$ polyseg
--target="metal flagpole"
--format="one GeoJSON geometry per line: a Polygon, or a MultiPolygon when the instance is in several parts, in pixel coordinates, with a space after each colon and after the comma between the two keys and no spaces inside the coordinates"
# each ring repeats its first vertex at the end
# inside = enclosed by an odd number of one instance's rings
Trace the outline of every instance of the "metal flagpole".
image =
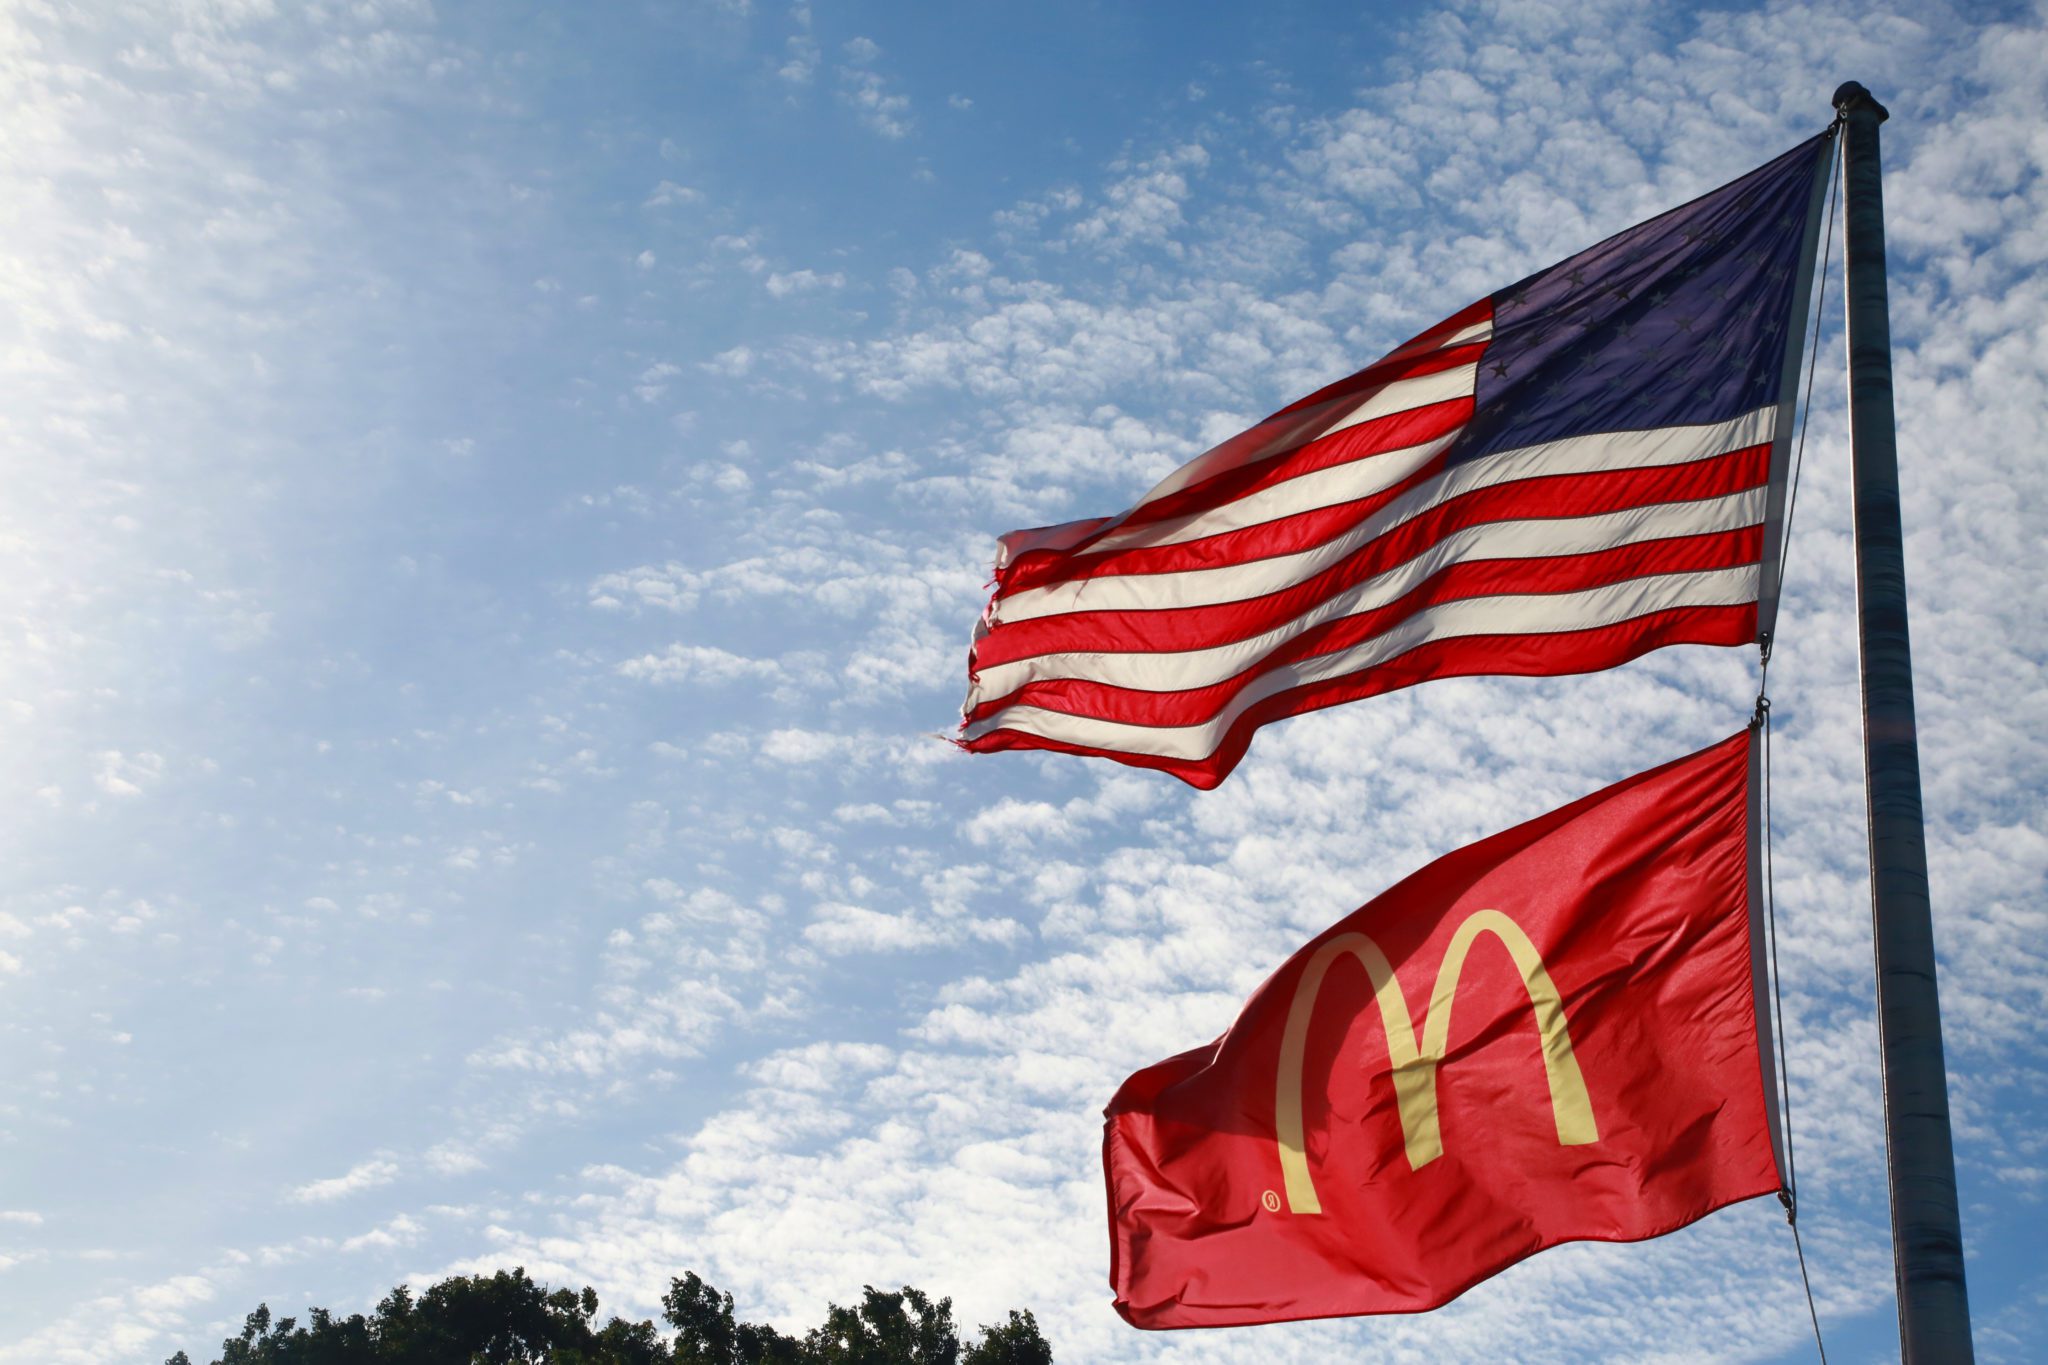
{"type": "Polygon", "coordinates": [[[1855,532],[1874,936],[1896,1284],[1903,1360],[1908,1364],[1966,1362],[1973,1360],[1940,1024],[1913,697],[1896,454],[1878,127],[1889,114],[1863,86],[1849,81],[1836,90],[1833,104],[1844,119],[1844,231],[1855,532]]]}

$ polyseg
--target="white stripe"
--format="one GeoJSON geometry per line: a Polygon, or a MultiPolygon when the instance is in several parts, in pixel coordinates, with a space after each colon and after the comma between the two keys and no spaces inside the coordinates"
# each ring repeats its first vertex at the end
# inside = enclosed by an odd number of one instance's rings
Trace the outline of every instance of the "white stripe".
{"type": "Polygon", "coordinates": [[[1211,721],[1186,727],[1155,727],[1076,716],[1027,705],[1012,706],[967,727],[962,737],[970,741],[1002,728],[1092,748],[1199,762],[1214,752],[1238,717],[1258,702],[1300,686],[1367,670],[1433,641],[1488,634],[1540,635],[1606,627],[1660,611],[1678,608],[1742,605],[1756,601],[1758,569],[1754,566],[1651,577],[1572,594],[1488,597],[1448,603],[1408,619],[1393,630],[1352,648],[1270,670],[1249,682],[1211,721]]]}
{"type": "MultiPolygon", "coordinates": [[[[1479,340],[1491,338],[1492,332],[1492,318],[1489,317],[1469,325],[1465,328],[1442,339],[1434,349],[1447,349],[1479,340]]],[[[1397,349],[1389,358],[1403,354],[1397,349]]]]}
{"type": "MultiPolygon", "coordinates": [[[[1089,553],[1135,547],[1180,543],[1371,495],[1403,479],[1445,447],[1456,431],[1424,444],[1374,453],[1272,485],[1239,498],[1173,518],[1126,527],[1101,536],[1086,546],[1089,553]]],[[[1300,450],[1329,435],[1371,417],[1389,415],[1473,395],[1476,365],[1394,382],[1370,396],[1363,405],[1313,438],[1300,441],[1289,450],[1300,450]]],[[[1140,505],[1164,495],[1156,488],[1140,505]]]]}
{"type": "Polygon", "coordinates": [[[1348,394],[1322,400],[1315,404],[1273,415],[1203,453],[1171,472],[1115,520],[1120,522],[1147,505],[1233,469],[1247,466],[1293,449],[1315,437],[1350,398],[1348,394]]]}
{"type": "Polygon", "coordinates": [[[1104,526],[1114,524],[1115,518],[1092,517],[1045,527],[1029,528],[1012,531],[999,536],[995,567],[999,570],[1007,566],[1023,554],[1036,550],[1068,551],[1104,526]]]}
{"type": "Polygon", "coordinates": [[[1489,312],[1488,316],[1468,325],[1460,331],[1448,335],[1428,344],[1406,343],[1385,355],[1375,365],[1438,351],[1480,340],[1490,339],[1493,331],[1493,320],[1489,312]]]}
{"type": "Polygon", "coordinates": [[[1365,498],[1402,482],[1442,452],[1460,433],[1462,427],[1426,443],[1383,452],[1311,472],[1212,507],[1167,520],[1130,527],[1105,535],[1088,545],[1087,553],[1182,543],[1365,498]]]}
{"type": "Polygon", "coordinates": [[[1475,393],[1477,362],[1432,373],[1399,380],[1369,391],[1363,400],[1320,434],[1326,436],[1370,420],[1453,399],[1471,396],[1475,393]]]}
{"type": "Polygon", "coordinates": [[[1713,499],[1656,505],[1591,516],[1491,523],[1464,529],[1437,542],[1420,555],[1350,589],[1319,602],[1292,619],[1257,636],[1224,645],[1185,651],[1079,651],[1036,656],[982,669],[971,684],[967,704],[970,709],[982,699],[1006,696],[1029,682],[1063,678],[1081,679],[1137,690],[1168,692],[1207,686],[1237,676],[1298,635],[1326,622],[1372,611],[1396,601],[1445,568],[1468,559],[1535,559],[1579,555],[1676,536],[1728,531],[1761,523],[1767,490],[1758,488],[1713,499]]]}
{"type": "Polygon", "coordinates": [[[1462,494],[1527,478],[1657,467],[1705,460],[1768,441],[1777,408],[1767,407],[1722,423],[1575,437],[1498,453],[1457,466],[1395,499],[1342,535],[1294,554],[1208,568],[1165,573],[1110,575],[1047,585],[997,599],[990,608],[997,624],[1090,610],[1149,610],[1214,605],[1266,595],[1307,580],[1393,528],[1462,494]]]}
{"type": "MultiPolygon", "coordinates": [[[[1347,393],[1283,414],[1277,414],[1199,456],[1172,472],[1139,499],[1131,511],[1220,474],[1306,443],[1336,427],[1326,425],[1344,413],[1347,405],[1356,402],[1356,395],[1347,393]]],[[[1493,324],[1489,320],[1469,326],[1454,337],[1413,355],[1430,354],[1452,344],[1465,344],[1490,337],[1493,324]]],[[[1392,382],[1376,393],[1390,393],[1411,384],[1425,384],[1415,392],[1430,391],[1426,382],[1439,376],[1422,376],[1392,382]]],[[[1473,392],[1476,363],[1466,378],[1462,394],[1468,396],[1473,392]]],[[[1400,411],[1432,400],[1400,401],[1388,411],[1400,411]]],[[[1374,364],[1398,357],[1411,358],[1398,351],[1374,364]]]]}

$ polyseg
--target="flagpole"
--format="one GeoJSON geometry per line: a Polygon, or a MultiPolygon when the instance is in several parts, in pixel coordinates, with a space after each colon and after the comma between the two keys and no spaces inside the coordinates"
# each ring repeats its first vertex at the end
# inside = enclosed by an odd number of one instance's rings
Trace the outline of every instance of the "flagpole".
{"type": "Polygon", "coordinates": [[[1844,121],[1844,231],[1855,532],[1874,937],[1896,1285],[1903,1361],[1964,1363],[1973,1359],[1938,1000],[1913,697],[1894,419],[1878,127],[1889,114],[1860,83],[1848,82],[1832,98],[1844,121]]]}

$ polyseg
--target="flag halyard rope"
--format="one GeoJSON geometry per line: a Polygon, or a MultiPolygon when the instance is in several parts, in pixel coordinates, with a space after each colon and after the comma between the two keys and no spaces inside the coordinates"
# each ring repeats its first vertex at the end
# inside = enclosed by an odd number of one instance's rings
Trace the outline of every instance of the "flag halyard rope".
{"type": "MultiPolygon", "coordinates": [[[[1797,1180],[1790,1076],[1787,1055],[1775,918],[1775,885],[1773,851],[1771,728],[1767,678],[1774,640],[1768,635],[1761,641],[1758,692],[1751,724],[1762,731],[1765,889],[1765,920],[1770,961],[1771,1005],[1778,1058],[1778,1100],[1783,1118],[1785,1138],[1786,1186],[1779,1194],[1793,1238],[1807,1306],[1821,1365],[1827,1365],[1825,1347],[1798,1223],[1797,1180]]],[[[1835,172],[1831,177],[1828,222],[1823,234],[1824,248],[1812,320],[1807,383],[1788,491],[1784,525],[1780,538],[1777,580],[1782,592],[1811,409],[1821,320],[1824,316],[1826,284],[1832,249],[1832,230],[1840,188],[1838,142],[1835,172]]]]}
{"type": "MultiPolygon", "coordinates": [[[[1810,330],[1812,338],[1807,350],[1809,364],[1805,395],[1789,484],[1783,527],[1779,535],[1776,581],[1782,598],[1801,474],[1806,436],[1810,420],[1821,320],[1825,315],[1825,297],[1833,240],[1832,231],[1840,188],[1838,136],[1830,185],[1828,220],[1822,235],[1823,251],[1810,330]]],[[[1760,701],[1765,691],[1764,683],[1772,651],[1772,639],[1766,636],[1761,645],[1762,660],[1759,679],[1760,701]]],[[[1842,121],[1839,116],[1835,123],[1838,129],[1842,121]]]]}
{"type": "Polygon", "coordinates": [[[1765,920],[1770,961],[1772,1008],[1778,1055],[1779,1100],[1784,1122],[1786,1163],[1786,1187],[1779,1195],[1792,1233],[1804,1291],[1821,1365],[1826,1365],[1825,1348],[1797,1219],[1798,1208],[1792,1101],[1787,1055],[1775,918],[1775,890],[1773,848],[1771,730],[1769,700],[1760,694],[1754,723],[1762,729],[1765,890],[1765,920]]]}

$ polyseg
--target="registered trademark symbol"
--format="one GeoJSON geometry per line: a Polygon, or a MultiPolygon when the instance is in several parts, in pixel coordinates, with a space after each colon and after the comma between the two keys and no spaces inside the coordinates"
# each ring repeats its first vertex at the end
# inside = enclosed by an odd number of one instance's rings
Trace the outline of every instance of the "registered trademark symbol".
{"type": "Polygon", "coordinates": [[[1279,1211],[1281,1202],[1277,1193],[1269,1189],[1263,1193],[1261,1203],[1268,1213],[1279,1211]]]}

